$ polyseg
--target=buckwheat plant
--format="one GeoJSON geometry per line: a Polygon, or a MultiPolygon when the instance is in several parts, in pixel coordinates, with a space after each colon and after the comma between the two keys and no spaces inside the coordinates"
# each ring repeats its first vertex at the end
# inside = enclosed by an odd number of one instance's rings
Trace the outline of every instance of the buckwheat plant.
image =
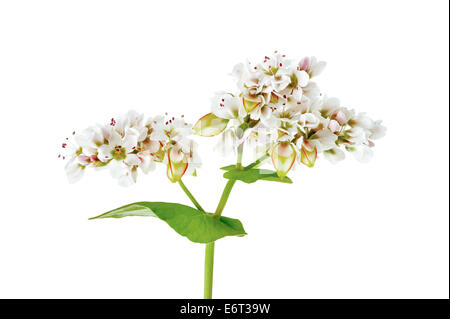
{"type": "Polygon", "coordinates": [[[274,56],[267,56],[259,63],[254,64],[250,62],[237,64],[231,73],[238,86],[235,92],[219,92],[212,98],[211,112],[200,118],[193,127],[181,118],[158,116],[144,120],[144,116],[132,111],[121,117],[112,119],[105,125],[95,125],[66,139],[62,145],[64,151],[59,156],[67,161],[65,169],[70,182],[76,182],[82,177],[86,169],[108,169],[121,186],[129,186],[137,181],[138,172],[149,173],[159,163],[164,165],[170,182],[178,183],[196,208],[175,203],[159,202],[139,202],[126,205],[90,219],[119,218],[130,216],[152,216],[163,220],[178,233],[193,242],[206,244],[204,282],[204,298],[212,298],[214,247],[215,241],[226,236],[245,236],[246,232],[239,220],[221,216],[234,185],[238,181],[250,184],[260,180],[287,183],[293,182],[286,174],[297,164],[312,168],[320,155],[334,163],[344,159],[346,150],[362,162],[368,162],[372,156],[373,141],[384,136],[386,130],[379,121],[372,120],[365,114],[341,106],[339,100],[322,94],[314,80],[321,74],[326,64],[313,57],[306,57],[297,62],[289,59],[275,51],[274,56]],[[214,213],[206,212],[181,180],[186,175],[195,175],[201,165],[197,145],[192,139],[192,134],[206,137],[219,136],[217,150],[224,154],[237,153],[237,163],[222,168],[227,183],[214,213]],[[254,155],[254,161],[246,165],[242,163],[244,147],[254,155]],[[259,168],[266,163],[273,166],[274,171],[259,168]]]}

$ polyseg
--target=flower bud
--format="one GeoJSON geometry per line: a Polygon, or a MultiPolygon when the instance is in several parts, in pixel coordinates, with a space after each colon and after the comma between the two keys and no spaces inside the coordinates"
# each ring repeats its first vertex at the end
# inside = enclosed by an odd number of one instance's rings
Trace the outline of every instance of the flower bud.
{"type": "Polygon", "coordinates": [[[334,120],[331,120],[328,125],[328,129],[332,132],[335,133],[339,131],[340,131],[341,127],[338,121],[334,120]]]}
{"type": "Polygon", "coordinates": [[[175,182],[180,181],[183,176],[188,168],[188,164],[184,155],[181,150],[178,150],[174,148],[170,148],[167,154],[168,158],[167,173],[167,175],[170,181],[175,182]]]}
{"type": "Polygon", "coordinates": [[[294,146],[288,142],[280,142],[273,148],[271,157],[274,166],[276,170],[279,177],[282,178],[287,175],[287,174],[292,167],[294,163],[296,158],[296,154],[294,146]]]}
{"type": "Polygon", "coordinates": [[[247,113],[251,113],[254,109],[255,110],[259,105],[260,107],[261,101],[257,100],[250,100],[243,97],[243,104],[245,109],[247,113]]]}
{"type": "Polygon", "coordinates": [[[195,134],[205,137],[211,137],[219,134],[224,131],[229,121],[230,120],[226,119],[220,118],[213,114],[214,113],[209,113],[198,120],[196,124],[194,125],[193,130],[195,134]]]}
{"type": "Polygon", "coordinates": [[[303,145],[301,149],[301,153],[300,162],[309,167],[313,167],[315,163],[317,156],[317,148],[312,146],[308,141],[304,141],[303,145]]]}

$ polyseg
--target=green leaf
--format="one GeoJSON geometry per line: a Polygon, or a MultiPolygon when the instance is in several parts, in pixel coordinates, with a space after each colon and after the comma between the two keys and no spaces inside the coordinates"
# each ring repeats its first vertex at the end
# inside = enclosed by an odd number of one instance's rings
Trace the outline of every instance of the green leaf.
{"type": "Polygon", "coordinates": [[[89,219],[112,218],[121,218],[129,216],[146,216],[157,217],[165,222],[179,234],[186,237],[193,242],[200,243],[209,243],[227,236],[243,236],[247,234],[239,220],[221,216],[220,218],[213,217],[213,214],[203,212],[194,208],[176,203],[154,202],[137,202],[110,211],[106,213],[89,219]]]}
{"type": "Polygon", "coordinates": [[[236,168],[236,165],[230,165],[226,166],[219,169],[224,170],[228,171],[232,170],[236,168]]]}
{"type": "Polygon", "coordinates": [[[289,184],[293,183],[291,179],[287,177],[281,178],[278,176],[276,172],[270,170],[262,169],[254,169],[256,168],[239,170],[235,168],[237,167],[230,165],[232,166],[228,166],[221,168],[226,171],[223,176],[227,179],[238,180],[247,183],[253,183],[259,180],[271,181],[285,183],[289,183],[289,184]]]}

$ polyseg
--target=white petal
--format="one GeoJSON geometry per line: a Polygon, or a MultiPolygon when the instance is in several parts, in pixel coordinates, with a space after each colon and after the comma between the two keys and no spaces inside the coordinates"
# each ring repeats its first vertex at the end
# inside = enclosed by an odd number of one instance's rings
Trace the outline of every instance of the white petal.
{"type": "Polygon", "coordinates": [[[130,130],[127,130],[127,132],[123,140],[122,145],[125,149],[126,149],[127,153],[131,152],[136,148],[138,140],[138,136],[135,134],[134,133],[135,131],[130,132],[130,130]]]}
{"type": "Polygon", "coordinates": [[[141,162],[139,166],[144,173],[147,174],[155,168],[155,164],[152,157],[149,155],[142,155],[144,156],[140,156],[141,162]]]}
{"type": "Polygon", "coordinates": [[[313,135],[310,140],[310,143],[314,145],[317,149],[320,152],[335,148],[336,146],[337,135],[333,134],[330,130],[326,129],[322,129],[313,135]]]}
{"type": "Polygon", "coordinates": [[[135,182],[132,176],[131,177],[131,173],[128,173],[130,174],[120,176],[118,179],[118,184],[123,187],[128,187],[134,184],[135,182]]]}
{"type": "Polygon", "coordinates": [[[338,132],[341,128],[341,126],[340,126],[338,121],[334,120],[331,120],[328,125],[329,130],[334,133],[334,132],[338,132]]]}
{"type": "Polygon", "coordinates": [[[124,175],[126,175],[128,168],[121,162],[114,161],[110,164],[108,165],[110,169],[110,173],[113,178],[117,179],[124,175]]]}
{"type": "Polygon", "coordinates": [[[85,166],[83,166],[75,159],[77,158],[73,158],[66,164],[65,169],[66,173],[69,183],[74,183],[80,180],[84,174],[85,166]]]}
{"type": "Polygon", "coordinates": [[[332,163],[334,164],[340,161],[345,159],[345,153],[340,149],[336,147],[336,148],[331,149],[326,151],[323,153],[326,159],[332,163]]]}
{"type": "Polygon", "coordinates": [[[226,94],[219,94],[213,97],[211,101],[211,105],[212,113],[216,115],[217,117],[225,119],[238,119],[244,108],[241,98],[235,97],[230,94],[224,93],[226,94]]]}
{"type": "Polygon", "coordinates": [[[371,159],[373,157],[373,153],[372,149],[368,146],[365,145],[361,145],[357,147],[355,151],[352,152],[352,153],[359,162],[364,163],[368,163],[371,159]]]}
{"type": "Polygon", "coordinates": [[[110,135],[109,144],[113,147],[119,145],[121,145],[122,141],[122,138],[120,134],[115,130],[113,130],[110,135]]]}
{"type": "Polygon", "coordinates": [[[165,142],[166,141],[169,139],[165,131],[161,130],[155,130],[149,135],[150,139],[157,141],[165,142]]]}
{"type": "Polygon", "coordinates": [[[305,87],[308,83],[310,78],[308,73],[302,70],[303,71],[296,71],[296,75],[298,80],[298,85],[301,87],[305,87]]]}
{"type": "Polygon", "coordinates": [[[234,77],[238,80],[241,80],[246,71],[244,64],[240,63],[235,65],[231,74],[234,77]]]}
{"type": "Polygon", "coordinates": [[[112,159],[112,157],[111,152],[113,151],[113,147],[109,145],[102,145],[98,150],[98,156],[99,160],[103,162],[107,162],[112,159]]]}
{"type": "Polygon", "coordinates": [[[308,85],[303,88],[303,94],[307,96],[309,99],[313,99],[318,97],[320,94],[320,89],[316,83],[314,82],[309,82],[308,85]]]}
{"type": "Polygon", "coordinates": [[[141,162],[139,158],[136,154],[128,154],[124,161],[127,165],[132,166],[139,165],[141,162]]]}
{"type": "Polygon", "coordinates": [[[374,139],[378,139],[384,137],[386,133],[387,128],[385,126],[381,125],[381,121],[376,121],[371,131],[369,138],[374,139]]]}
{"type": "Polygon", "coordinates": [[[314,77],[320,75],[322,73],[326,66],[326,62],[322,61],[320,61],[311,66],[311,76],[314,77]]]}

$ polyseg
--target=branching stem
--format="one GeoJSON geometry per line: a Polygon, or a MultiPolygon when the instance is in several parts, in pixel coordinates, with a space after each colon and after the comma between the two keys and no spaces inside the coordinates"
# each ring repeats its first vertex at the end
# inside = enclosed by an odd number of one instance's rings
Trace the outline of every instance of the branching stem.
{"type": "Polygon", "coordinates": [[[186,186],[182,181],[181,178],[178,182],[178,183],[183,190],[192,202],[196,207],[199,210],[204,212],[204,210],[192,194],[186,186]]]}

